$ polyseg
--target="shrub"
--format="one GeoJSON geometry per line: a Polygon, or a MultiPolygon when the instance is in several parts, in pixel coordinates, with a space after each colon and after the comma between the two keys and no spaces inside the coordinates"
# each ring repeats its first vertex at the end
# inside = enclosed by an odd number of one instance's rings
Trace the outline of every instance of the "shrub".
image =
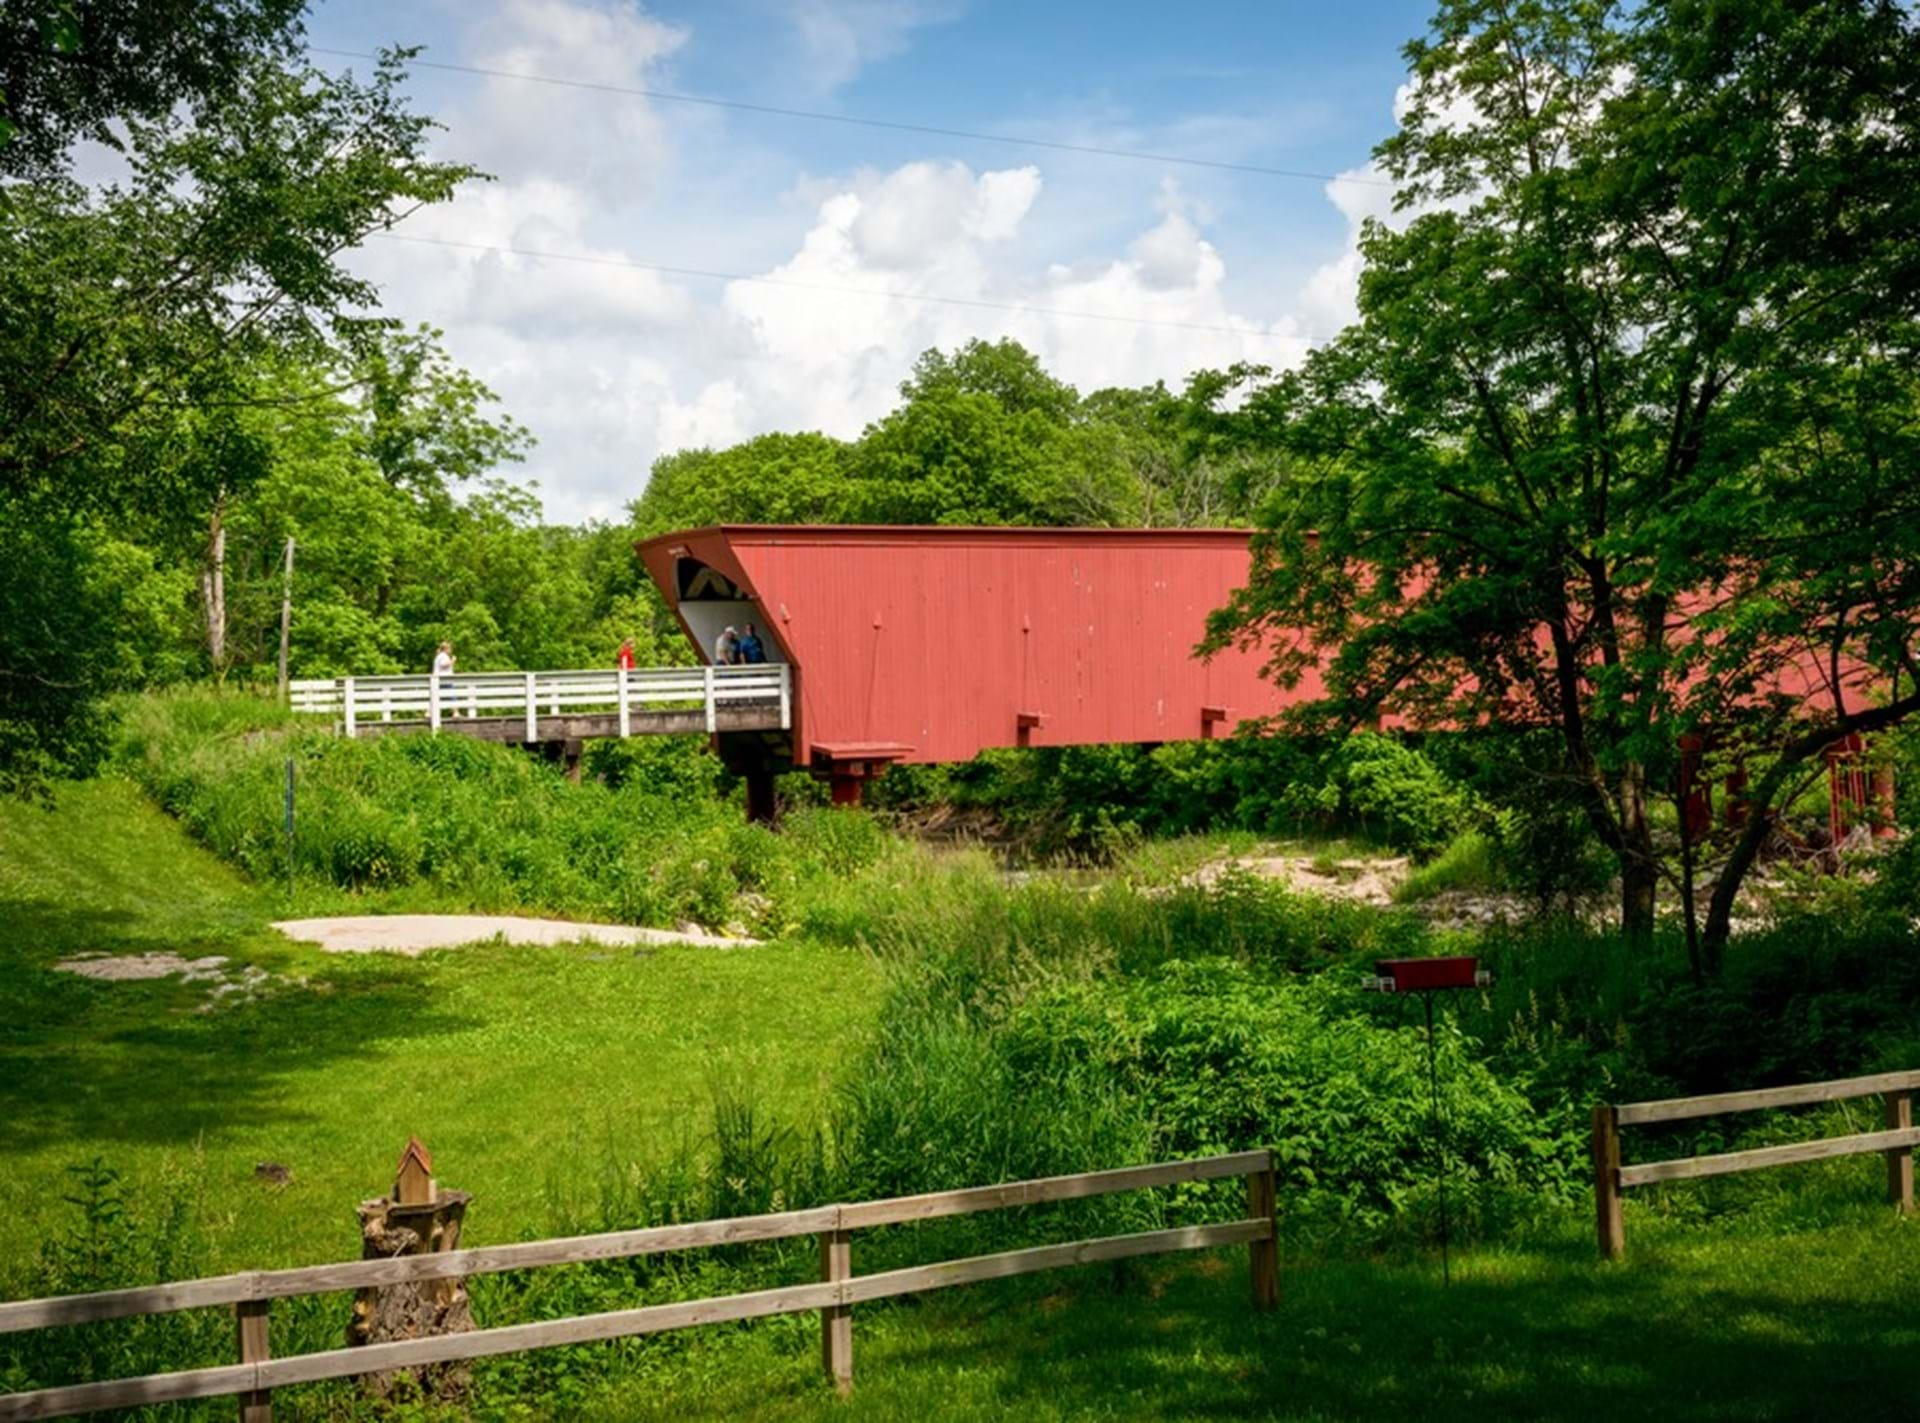
{"type": "Polygon", "coordinates": [[[1361,732],[1345,740],[1332,755],[1318,803],[1334,810],[1339,822],[1379,842],[1424,858],[1446,845],[1472,812],[1472,800],[1423,753],[1391,737],[1361,732]]]}
{"type": "Polygon", "coordinates": [[[567,781],[555,768],[518,749],[453,735],[347,740],[293,725],[277,705],[241,695],[198,693],[143,697],[129,706],[119,749],[120,764],[203,843],[258,878],[279,879],[286,871],[283,801],[286,761],[295,762],[297,801],[294,871],[298,883],[357,892],[408,891],[476,910],[526,908],[577,916],[670,925],[686,919],[718,928],[742,918],[771,933],[789,925],[808,879],[856,874],[885,855],[891,841],[877,822],[858,812],[798,811],[783,836],[743,823],[740,809],[714,794],[723,777],[715,758],[668,738],[633,738],[619,752],[592,751],[589,760],[612,769],[617,785],[567,781]]]}

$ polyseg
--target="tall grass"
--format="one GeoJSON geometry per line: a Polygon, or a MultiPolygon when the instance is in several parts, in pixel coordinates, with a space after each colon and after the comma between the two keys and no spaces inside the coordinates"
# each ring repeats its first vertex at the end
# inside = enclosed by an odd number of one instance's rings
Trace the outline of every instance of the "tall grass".
{"type": "Polygon", "coordinates": [[[297,804],[291,871],[298,886],[386,896],[389,901],[481,910],[532,909],[586,918],[669,925],[685,920],[711,927],[734,925],[765,935],[787,932],[804,912],[806,892],[818,882],[862,870],[887,854],[892,843],[866,816],[796,811],[784,836],[746,823],[740,806],[689,786],[684,775],[651,778],[628,764],[618,786],[569,782],[552,767],[513,748],[453,736],[346,740],[295,726],[280,709],[257,698],[197,691],[143,696],[127,706],[117,762],[205,845],[258,878],[273,880],[288,872],[283,803],[287,762],[293,762],[297,804]]]}

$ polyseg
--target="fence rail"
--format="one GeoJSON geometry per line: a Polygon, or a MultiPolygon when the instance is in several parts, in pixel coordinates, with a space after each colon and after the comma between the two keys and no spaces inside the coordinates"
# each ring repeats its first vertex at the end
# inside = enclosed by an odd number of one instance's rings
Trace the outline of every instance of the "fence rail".
{"type": "Polygon", "coordinates": [[[1081,1264],[1241,1244],[1249,1246],[1254,1306],[1270,1309],[1278,1296],[1274,1177],[1270,1152],[1257,1151],[892,1199],[495,1247],[234,1275],[139,1288],[0,1304],[0,1333],[220,1305],[235,1306],[242,1363],[0,1396],[0,1420],[33,1419],[195,1398],[241,1395],[246,1419],[266,1419],[271,1389],[328,1379],[783,1314],[820,1311],[825,1369],[843,1393],[852,1385],[852,1307],[858,1303],[1081,1264]],[[821,1242],[822,1280],[739,1294],[272,1359],[269,1355],[266,1315],[272,1299],[806,1235],[821,1242]],[[851,1269],[851,1233],[859,1229],[1232,1176],[1248,1180],[1249,1214],[1241,1220],[1075,1241],[861,1275],[851,1269]]]}
{"type": "Polygon", "coordinates": [[[298,680],[289,683],[289,702],[294,712],[339,717],[348,736],[381,729],[394,723],[423,723],[437,731],[447,722],[482,718],[523,719],[525,740],[537,741],[540,716],[595,715],[617,717],[621,737],[633,734],[632,717],[650,711],[682,709],[704,710],[707,731],[714,731],[721,710],[755,706],[777,711],[780,729],[791,728],[792,675],[790,663],[765,663],[752,665],[407,675],[298,680]]]}
{"type": "Polygon", "coordinates": [[[1913,1148],[1920,1143],[1920,1130],[1913,1126],[1912,1101],[1920,1085],[1920,1070],[1899,1072],[1722,1094],[1615,1105],[1595,1105],[1592,1122],[1597,1238],[1603,1258],[1620,1258],[1625,1249],[1622,1191],[1642,1185],[1728,1174],[1851,1155],[1881,1152],[1886,1154],[1889,1198],[1902,1212],[1914,1212],[1913,1148]],[[1624,1127],[1694,1119],[1725,1113],[1814,1104],[1878,1095],[1884,1098],[1884,1130],[1748,1150],[1628,1166],[1622,1164],[1620,1130],[1624,1127]]]}

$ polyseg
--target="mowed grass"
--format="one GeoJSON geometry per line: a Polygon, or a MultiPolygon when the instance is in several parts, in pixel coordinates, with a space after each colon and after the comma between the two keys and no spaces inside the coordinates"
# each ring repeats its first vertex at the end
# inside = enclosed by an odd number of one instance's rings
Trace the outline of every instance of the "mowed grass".
{"type": "Polygon", "coordinates": [[[839,1401],[820,1373],[817,1324],[805,1318],[691,1335],[676,1364],[646,1390],[616,1387],[582,1416],[610,1419],[922,1420],[1261,1419],[1909,1419],[1915,1416],[1913,1360],[1920,1337],[1920,1226],[1865,1205],[1824,1226],[1775,1235],[1636,1219],[1630,1259],[1602,1266],[1578,1221],[1525,1245],[1477,1248],[1455,1255],[1450,1288],[1432,1257],[1284,1258],[1281,1308],[1267,1316],[1251,1311],[1244,1253],[1236,1250],[954,1290],[894,1308],[855,1310],[855,1393],[839,1401]]]}
{"type": "Polygon", "coordinates": [[[70,1218],[68,1166],[103,1157],[136,1188],[185,1178],[199,1197],[217,1268],[263,1267],[357,1257],[354,1202],[388,1189],[394,1160],[410,1132],[429,1143],[442,1183],[475,1193],[466,1236],[474,1244],[543,1235],[572,1177],[596,1179],[609,1161],[651,1162],[705,1132],[715,1091],[741,1091],[782,1121],[811,1125],[842,1056],[861,1034],[878,996],[878,969],[863,952],[810,946],[745,950],[474,947],[421,957],[327,955],[286,941],[271,926],[285,900],[217,862],[125,783],[106,780],[63,788],[52,810],[0,800],[0,1278],[14,1278],[55,1218],[70,1218]],[[60,957],[90,952],[220,955],[274,976],[253,999],[207,1008],[207,986],[179,981],[98,982],[51,969],[60,957]],[[293,1182],[281,1190],[254,1178],[261,1161],[289,1167],[293,1182]]]}

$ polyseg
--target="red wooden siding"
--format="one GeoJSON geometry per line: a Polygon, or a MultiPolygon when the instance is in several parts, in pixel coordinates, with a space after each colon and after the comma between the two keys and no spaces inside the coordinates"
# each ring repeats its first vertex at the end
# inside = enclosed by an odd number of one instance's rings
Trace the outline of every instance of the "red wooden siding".
{"type": "MultiPolygon", "coordinates": [[[[639,554],[671,605],[680,611],[677,564],[690,558],[727,576],[757,605],[763,636],[796,667],[795,757],[808,765],[816,749],[894,745],[896,759],[919,762],[962,761],[986,747],[1171,741],[1227,734],[1240,719],[1272,713],[1284,695],[1259,677],[1260,655],[1231,649],[1204,661],[1194,654],[1208,615],[1245,582],[1250,563],[1245,531],[726,526],[664,536],[639,545],[639,554]],[[1209,727],[1202,708],[1225,710],[1209,727]]],[[[1317,696],[1320,687],[1308,681],[1284,699],[1317,696]]]]}

